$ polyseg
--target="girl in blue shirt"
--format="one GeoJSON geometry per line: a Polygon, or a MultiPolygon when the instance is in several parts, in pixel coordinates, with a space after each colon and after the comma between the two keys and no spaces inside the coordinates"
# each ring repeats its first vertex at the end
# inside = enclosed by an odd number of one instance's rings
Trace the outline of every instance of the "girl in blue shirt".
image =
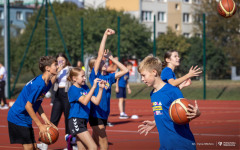
{"type": "Polygon", "coordinates": [[[57,71],[57,63],[55,58],[50,56],[44,56],[40,58],[39,65],[39,69],[44,73],[38,76],[27,83],[22,90],[17,99],[9,111],[7,119],[8,121],[9,136],[11,144],[22,144],[24,149],[37,149],[36,142],[34,136],[34,132],[32,126],[32,120],[34,121],[39,129],[40,137],[47,133],[47,127],[53,126],[57,129],[55,125],[50,122],[43,110],[41,104],[46,94],[56,79],[57,71]],[[42,124],[35,113],[38,112],[45,124],[42,124]]]}
{"type": "Polygon", "coordinates": [[[178,53],[176,50],[172,50],[165,53],[164,58],[163,67],[165,67],[162,71],[161,75],[161,79],[166,83],[168,83],[174,86],[176,86],[180,88],[181,89],[184,87],[189,86],[191,83],[191,78],[197,76],[199,76],[202,72],[198,66],[193,67],[193,66],[190,68],[189,73],[177,79],[176,78],[174,71],[176,67],[178,67],[180,64],[180,58],[178,53]]]}
{"type": "MultiPolygon", "coordinates": [[[[105,45],[108,35],[111,35],[115,33],[115,31],[111,29],[107,29],[104,34],[101,42],[97,58],[93,64],[94,64],[94,68],[93,68],[89,78],[91,85],[93,85],[93,81],[97,78],[107,81],[104,89],[103,90],[102,99],[99,105],[91,104],[91,108],[89,122],[93,130],[93,135],[94,140],[100,147],[100,149],[108,149],[108,141],[106,133],[106,129],[107,121],[110,111],[111,86],[115,83],[117,78],[119,78],[128,72],[128,69],[116,59],[114,59],[112,55],[106,50],[105,49],[105,45]],[[116,64],[120,71],[116,73],[107,73],[107,68],[105,64],[105,59],[107,58],[110,60],[115,64],[116,64]]],[[[95,94],[99,92],[99,87],[98,86],[95,90],[95,94]]]]}
{"type": "Polygon", "coordinates": [[[68,95],[68,96],[70,104],[70,110],[68,118],[69,128],[70,131],[72,136],[77,136],[77,141],[78,149],[85,149],[84,145],[89,149],[93,150],[93,149],[97,150],[97,146],[91,136],[87,129],[87,123],[89,118],[90,108],[90,101],[94,103],[95,105],[99,105],[100,101],[102,97],[103,87],[104,89],[106,81],[96,78],[94,81],[92,88],[90,90],[88,87],[85,83],[86,79],[84,70],[80,68],[72,68],[68,77],[68,81],[72,82],[74,84],[69,88],[68,95]],[[99,89],[97,96],[93,96],[95,90],[97,86],[97,82],[98,83],[99,89]]]}

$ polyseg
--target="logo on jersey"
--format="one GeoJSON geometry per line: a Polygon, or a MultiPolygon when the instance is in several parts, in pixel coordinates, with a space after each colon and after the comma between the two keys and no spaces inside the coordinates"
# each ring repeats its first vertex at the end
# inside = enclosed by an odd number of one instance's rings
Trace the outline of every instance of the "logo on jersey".
{"type": "Polygon", "coordinates": [[[155,115],[162,115],[163,114],[162,103],[160,102],[154,102],[152,103],[152,107],[154,114],[155,115]]]}
{"type": "Polygon", "coordinates": [[[82,92],[80,94],[83,96],[85,96],[89,93],[85,92],[82,92]]]}
{"type": "Polygon", "coordinates": [[[45,96],[46,92],[44,93],[43,93],[38,97],[36,101],[43,101],[43,100],[45,96]]]}
{"type": "Polygon", "coordinates": [[[106,90],[109,89],[110,85],[108,79],[106,82],[105,88],[106,90]]]}
{"type": "Polygon", "coordinates": [[[124,80],[127,80],[128,79],[128,75],[125,75],[124,78],[124,80]]]}

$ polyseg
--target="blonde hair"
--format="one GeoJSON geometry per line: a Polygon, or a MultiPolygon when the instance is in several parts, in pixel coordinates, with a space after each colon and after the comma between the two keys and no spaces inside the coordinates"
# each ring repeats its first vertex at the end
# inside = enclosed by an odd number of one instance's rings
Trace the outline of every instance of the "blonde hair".
{"type": "Polygon", "coordinates": [[[91,58],[89,61],[89,66],[91,70],[93,69],[95,61],[96,61],[96,58],[91,58]]]}
{"type": "Polygon", "coordinates": [[[155,70],[156,70],[159,76],[161,75],[162,68],[162,64],[161,60],[157,57],[155,57],[152,55],[148,55],[148,56],[144,58],[138,67],[138,72],[141,73],[141,71],[146,70],[150,70],[148,71],[155,70]]]}
{"type": "Polygon", "coordinates": [[[74,82],[73,79],[74,76],[78,76],[79,74],[82,70],[82,69],[78,67],[73,67],[75,68],[71,68],[69,72],[69,74],[67,78],[68,81],[73,82],[74,82]]]}

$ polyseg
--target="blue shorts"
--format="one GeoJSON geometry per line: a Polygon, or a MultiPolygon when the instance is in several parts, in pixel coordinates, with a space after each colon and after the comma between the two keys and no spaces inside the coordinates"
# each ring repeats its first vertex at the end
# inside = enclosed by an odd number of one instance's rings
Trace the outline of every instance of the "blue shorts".
{"type": "Polygon", "coordinates": [[[126,87],[119,87],[119,92],[116,94],[117,98],[126,98],[126,87]]]}

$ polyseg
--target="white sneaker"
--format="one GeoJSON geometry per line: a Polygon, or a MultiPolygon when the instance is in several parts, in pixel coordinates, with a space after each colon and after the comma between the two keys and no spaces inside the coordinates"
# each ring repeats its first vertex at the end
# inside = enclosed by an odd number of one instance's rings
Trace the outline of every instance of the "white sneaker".
{"type": "Polygon", "coordinates": [[[125,113],[121,113],[119,117],[119,119],[128,119],[130,117],[125,113]]]}
{"type": "Polygon", "coordinates": [[[114,126],[112,123],[108,122],[107,121],[107,126],[112,127],[114,126]]]}
{"type": "Polygon", "coordinates": [[[48,150],[48,145],[44,143],[40,142],[41,143],[37,144],[37,148],[39,148],[41,150],[48,150]]]}
{"type": "Polygon", "coordinates": [[[6,104],[0,108],[4,110],[5,109],[9,109],[9,108],[7,104],[6,104]]]}

